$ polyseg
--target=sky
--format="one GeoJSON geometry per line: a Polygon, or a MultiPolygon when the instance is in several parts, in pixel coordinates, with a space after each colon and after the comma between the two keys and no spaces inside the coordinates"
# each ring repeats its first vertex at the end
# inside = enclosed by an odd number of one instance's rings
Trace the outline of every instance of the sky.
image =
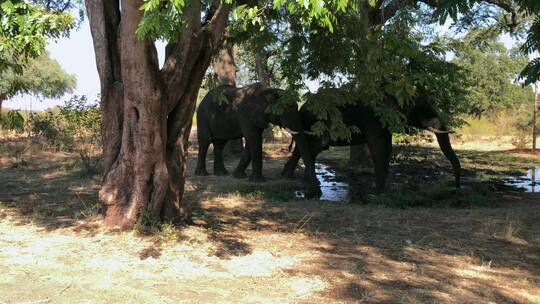
{"type": "MultiPolygon", "coordinates": [[[[52,58],[57,60],[67,72],[76,76],[77,80],[77,87],[73,94],[80,95],[86,95],[89,100],[96,100],[100,90],[100,84],[96,66],[91,34],[88,23],[86,20],[78,30],[72,32],[69,38],[63,38],[56,41],[52,41],[47,48],[52,58]]],[[[38,111],[63,104],[71,95],[67,95],[58,99],[43,99],[28,95],[23,95],[4,102],[3,106],[7,108],[38,111]]],[[[159,41],[156,45],[158,50],[158,55],[162,65],[164,56],[164,43],[159,41]]],[[[502,40],[507,47],[511,47],[515,42],[509,35],[503,35],[502,40]]],[[[311,91],[314,86],[311,82],[309,85],[311,91]]]]}
{"type": "MultiPolygon", "coordinates": [[[[96,100],[100,90],[100,83],[96,65],[92,39],[88,22],[84,22],[78,30],[72,32],[69,38],[63,38],[56,41],[51,41],[47,48],[51,58],[56,59],[67,72],[76,76],[77,80],[77,87],[73,93],[77,95],[86,95],[89,100],[96,100]]],[[[61,98],[57,99],[45,99],[39,98],[29,95],[18,96],[10,100],[4,102],[3,106],[7,108],[38,111],[63,104],[65,100],[70,98],[71,93],[61,98]]],[[[160,42],[157,45],[160,62],[163,63],[164,53],[164,44],[160,42]]]]}
{"type": "MultiPolygon", "coordinates": [[[[74,93],[80,95],[87,95],[89,99],[95,99],[100,89],[99,77],[97,72],[91,36],[88,23],[86,22],[82,24],[80,29],[72,32],[69,38],[63,38],[49,44],[47,49],[53,59],[56,59],[67,72],[71,74],[75,74],[77,78],[77,88],[74,93]]],[[[4,102],[5,107],[14,109],[33,110],[41,110],[61,104],[70,96],[65,96],[59,99],[46,99],[40,102],[37,98],[27,95],[15,97],[11,100],[4,102]]]]}

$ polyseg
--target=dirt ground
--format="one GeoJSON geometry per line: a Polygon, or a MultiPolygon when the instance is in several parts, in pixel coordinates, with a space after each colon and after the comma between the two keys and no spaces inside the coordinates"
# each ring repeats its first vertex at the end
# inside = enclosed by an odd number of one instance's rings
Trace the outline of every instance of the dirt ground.
{"type": "MultiPolygon", "coordinates": [[[[0,142],[0,303],[365,303],[540,303],[540,194],[517,191],[504,185],[502,179],[509,175],[520,175],[528,168],[540,165],[540,155],[522,151],[492,151],[484,146],[481,152],[467,147],[458,151],[464,168],[464,190],[457,192],[452,189],[450,169],[439,151],[428,145],[395,148],[388,196],[373,197],[373,177],[369,169],[350,169],[346,162],[347,149],[333,149],[321,155],[321,161],[334,167],[340,180],[349,181],[354,189],[351,203],[296,199],[293,191],[301,189],[301,179],[288,180],[278,177],[286,158],[285,145],[267,145],[264,169],[268,183],[254,184],[227,176],[189,177],[185,202],[195,224],[181,227],[165,224],[149,232],[109,233],[100,228],[100,207],[97,201],[99,178],[82,175],[76,154],[55,152],[38,145],[26,150],[24,142],[0,142]]],[[[194,169],[195,154],[192,150],[189,166],[190,172],[194,169]]],[[[232,171],[237,159],[227,161],[227,167],[232,171]]]]}

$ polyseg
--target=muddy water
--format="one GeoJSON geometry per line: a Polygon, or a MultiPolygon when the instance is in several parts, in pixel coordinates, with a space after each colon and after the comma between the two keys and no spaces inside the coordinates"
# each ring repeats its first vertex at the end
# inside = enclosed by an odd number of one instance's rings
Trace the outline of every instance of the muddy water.
{"type": "MultiPolygon", "coordinates": [[[[316,167],[316,174],[318,179],[320,183],[322,194],[319,199],[324,200],[340,202],[345,202],[349,201],[349,184],[345,182],[339,181],[336,178],[336,173],[331,167],[317,162],[316,167]]],[[[304,198],[305,196],[304,192],[300,191],[295,192],[297,198],[304,198]]]]}
{"type": "Polygon", "coordinates": [[[506,180],[506,184],[517,188],[522,189],[526,192],[532,192],[536,193],[540,192],[540,166],[533,168],[529,169],[526,175],[519,177],[511,177],[506,180]]]}

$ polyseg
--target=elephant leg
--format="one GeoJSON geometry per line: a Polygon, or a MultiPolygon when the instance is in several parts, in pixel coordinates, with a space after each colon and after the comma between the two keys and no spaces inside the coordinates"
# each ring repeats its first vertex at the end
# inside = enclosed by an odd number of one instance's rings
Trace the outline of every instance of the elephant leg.
{"type": "Polygon", "coordinates": [[[298,147],[295,147],[291,156],[285,165],[283,169],[281,174],[283,177],[290,178],[295,178],[295,170],[301,157],[300,151],[299,151],[298,147]]]}
{"type": "Polygon", "coordinates": [[[367,136],[368,143],[374,165],[375,173],[375,177],[376,193],[380,194],[385,191],[386,181],[389,170],[389,166],[392,149],[392,137],[391,133],[380,126],[368,131],[367,136]]]}
{"type": "Polygon", "coordinates": [[[224,164],[223,153],[224,147],[226,143],[226,141],[214,141],[214,174],[217,175],[228,175],[228,171],[226,169],[224,164]]]}
{"type": "Polygon", "coordinates": [[[317,177],[316,172],[315,164],[316,162],[316,158],[321,151],[322,150],[316,149],[311,149],[311,159],[309,160],[304,159],[305,170],[304,173],[304,178],[307,182],[307,188],[305,194],[307,198],[318,198],[322,195],[322,191],[320,187],[320,183],[317,177]]]}
{"type": "MultiPolygon", "coordinates": [[[[195,171],[194,174],[198,176],[204,176],[209,175],[206,168],[206,158],[208,149],[211,142],[209,136],[202,135],[198,133],[198,151],[197,166],[195,171]]],[[[198,130],[198,132],[201,132],[201,130],[198,130]]]]}
{"type": "Polygon", "coordinates": [[[250,149],[245,149],[245,150],[236,168],[233,173],[233,177],[238,178],[244,178],[247,176],[246,175],[245,171],[251,161],[251,156],[249,150],[250,149]]]}
{"type": "Polygon", "coordinates": [[[252,170],[253,172],[249,179],[252,182],[264,182],[265,180],[262,174],[262,130],[256,130],[249,133],[252,133],[248,136],[246,136],[246,140],[249,151],[251,156],[252,170]]]}

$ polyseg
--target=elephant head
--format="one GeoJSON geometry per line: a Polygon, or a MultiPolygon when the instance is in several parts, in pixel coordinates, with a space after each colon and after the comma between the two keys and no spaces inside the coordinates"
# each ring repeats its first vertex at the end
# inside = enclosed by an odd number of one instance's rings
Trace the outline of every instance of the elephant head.
{"type": "MultiPolygon", "coordinates": [[[[280,114],[267,114],[268,122],[281,127],[291,134],[299,150],[305,166],[305,181],[307,182],[308,192],[311,193],[316,193],[320,192],[319,182],[315,173],[315,161],[310,149],[310,141],[306,130],[304,130],[302,116],[295,101],[283,106],[280,114]]],[[[266,101],[267,105],[280,102],[285,93],[285,91],[278,89],[268,89],[260,93],[266,101]]]]}

